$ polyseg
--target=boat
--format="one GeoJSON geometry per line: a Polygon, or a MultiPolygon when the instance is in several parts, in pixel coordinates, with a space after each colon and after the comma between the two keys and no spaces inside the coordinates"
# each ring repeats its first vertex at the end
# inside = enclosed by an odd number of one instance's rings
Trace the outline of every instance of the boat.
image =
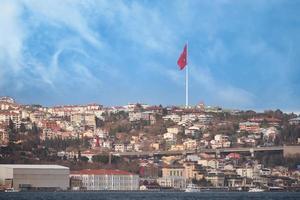
{"type": "Polygon", "coordinates": [[[6,188],[4,192],[18,192],[20,191],[13,189],[15,188],[7,188],[7,190],[6,188]]]}
{"type": "Polygon", "coordinates": [[[201,192],[200,188],[196,185],[194,184],[188,184],[185,190],[185,192],[201,192]]]}
{"type": "Polygon", "coordinates": [[[248,192],[264,192],[264,189],[258,188],[250,188],[248,192]]]}
{"type": "Polygon", "coordinates": [[[280,187],[272,186],[274,187],[269,187],[269,191],[275,191],[279,192],[280,191],[284,191],[284,188],[280,187]]]}

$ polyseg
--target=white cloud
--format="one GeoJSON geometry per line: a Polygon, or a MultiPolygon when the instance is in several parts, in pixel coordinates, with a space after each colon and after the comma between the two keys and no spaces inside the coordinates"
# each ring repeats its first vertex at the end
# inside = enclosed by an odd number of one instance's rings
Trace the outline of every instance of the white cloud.
{"type": "Polygon", "coordinates": [[[14,73],[18,71],[22,64],[22,52],[23,42],[26,36],[26,32],[23,28],[23,25],[19,18],[23,8],[14,1],[5,0],[0,2],[0,65],[2,73],[4,72],[9,65],[11,67],[14,73]]]}
{"type": "Polygon", "coordinates": [[[170,24],[166,23],[163,15],[154,7],[150,9],[141,4],[140,2],[136,1],[124,3],[123,1],[114,1],[113,4],[109,1],[93,1],[95,2],[89,6],[94,6],[94,9],[97,9],[96,13],[103,17],[102,22],[107,23],[111,26],[114,26],[114,30],[118,31],[118,34],[122,37],[131,41],[133,45],[138,45],[143,48],[147,48],[152,51],[157,51],[166,53],[172,53],[175,49],[177,38],[173,33],[169,26],[170,24]]]}
{"type": "Polygon", "coordinates": [[[195,89],[204,89],[210,97],[217,97],[219,104],[250,106],[257,100],[255,95],[239,86],[230,84],[223,80],[217,79],[207,67],[195,68],[196,65],[205,66],[212,66],[216,63],[221,63],[224,68],[230,64],[232,58],[237,55],[243,55],[252,56],[254,61],[246,62],[244,67],[252,73],[264,77],[276,77],[276,83],[266,87],[265,91],[271,95],[278,90],[286,91],[286,96],[290,97],[294,89],[287,90],[289,79],[293,71],[283,70],[282,66],[289,66],[289,58],[285,60],[285,54],[277,51],[262,38],[256,37],[255,26],[248,28],[247,23],[257,21],[238,17],[244,11],[232,10],[238,8],[251,7],[247,14],[264,12],[269,6],[269,1],[257,5],[259,0],[255,3],[233,3],[229,0],[223,0],[219,2],[201,1],[168,2],[168,9],[164,8],[165,4],[140,1],[74,0],[51,0],[47,1],[35,0],[16,1],[12,0],[1,0],[0,5],[0,85],[1,91],[13,82],[17,82],[17,87],[11,89],[18,91],[24,89],[24,85],[29,84],[36,85],[40,84],[54,90],[59,87],[71,88],[76,81],[87,85],[94,82],[100,85],[106,82],[101,80],[102,76],[108,75],[119,82],[117,88],[134,76],[128,75],[124,76],[124,67],[148,71],[150,75],[166,77],[175,83],[177,87],[184,87],[184,73],[177,70],[176,61],[185,40],[191,38],[191,46],[195,51],[190,54],[195,63],[191,63],[190,69],[191,82],[195,89]],[[30,51],[32,47],[37,52],[41,46],[48,51],[43,54],[46,58],[41,58],[30,51]],[[122,53],[126,43],[131,52],[122,53]],[[258,70],[253,68],[263,65],[267,67],[258,70]],[[74,54],[81,59],[73,58],[74,54]],[[47,41],[49,36],[51,40],[47,41]]]}
{"type": "MultiPolygon", "coordinates": [[[[80,39],[84,40],[99,50],[103,47],[99,33],[97,33],[90,28],[86,18],[84,16],[80,6],[83,5],[78,1],[39,1],[33,0],[15,1],[5,0],[0,2],[0,79],[0,88],[5,88],[12,83],[16,86],[10,89],[16,92],[24,89],[24,85],[37,85],[45,85],[53,89],[60,86],[60,81],[67,77],[72,79],[69,72],[60,67],[60,57],[61,53],[67,50],[88,57],[88,53],[84,49],[80,39]],[[49,26],[68,28],[79,35],[66,34],[62,35],[59,41],[49,41],[47,45],[56,48],[52,56],[52,59],[48,62],[32,54],[27,42],[26,39],[30,37],[35,37],[35,34],[39,34],[38,30],[42,24],[49,26]]],[[[81,73],[76,73],[81,79],[90,80],[92,75],[88,67],[80,64],[81,73]]],[[[75,62],[73,72],[75,73],[79,66],[75,62]]],[[[39,40],[36,40],[33,48],[39,48],[38,44],[39,40]]]]}
{"type": "Polygon", "coordinates": [[[215,79],[208,68],[206,68],[196,69],[195,67],[191,67],[190,69],[190,73],[192,80],[196,81],[199,85],[201,89],[202,86],[210,95],[210,96],[214,97],[219,104],[228,106],[233,107],[241,107],[239,106],[248,107],[254,104],[255,96],[251,93],[243,89],[215,79]]]}
{"type": "Polygon", "coordinates": [[[99,40],[100,36],[99,34],[90,29],[86,19],[85,19],[83,14],[81,13],[80,6],[82,5],[79,1],[65,0],[67,1],[53,0],[49,1],[31,0],[24,1],[26,8],[30,10],[31,14],[35,16],[34,20],[50,23],[48,24],[57,24],[58,26],[63,25],[61,26],[67,27],[75,31],[84,39],[96,47],[100,48],[102,45],[101,41],[99,40]]]}
{"type": "Polygon", "coordinates": [[[168,77],[175,83],[182,86],[183,84],[184,83],[180,80],[183,80],[183,76],[181,72],[180,74],[177,68],[177,70],[165,69],[167,70],[163,70],[162,73],[166,73],[167,78],[168,77]]]}

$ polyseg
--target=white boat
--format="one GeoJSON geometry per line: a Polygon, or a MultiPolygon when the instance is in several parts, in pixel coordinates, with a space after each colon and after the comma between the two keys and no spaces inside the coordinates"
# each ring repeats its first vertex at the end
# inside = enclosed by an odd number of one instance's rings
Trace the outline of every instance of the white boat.
{"type": "Polygon", "coordinates": [[[248,192],[264,192],[264,189],[258,188],[250,188],[248,192]]]}
{"type": "Polygon", "coordinates": [[[194,184],[188,184],[185,190],[185,192],[201,192],[200,188],[196,185],[194,184]]]}
{"type": "Polygon", "coordinates": [[[4,192],[18,192],[20,191],[13,189],[15,188],[7,188],[7,190],[6,188],[4,192]]]}

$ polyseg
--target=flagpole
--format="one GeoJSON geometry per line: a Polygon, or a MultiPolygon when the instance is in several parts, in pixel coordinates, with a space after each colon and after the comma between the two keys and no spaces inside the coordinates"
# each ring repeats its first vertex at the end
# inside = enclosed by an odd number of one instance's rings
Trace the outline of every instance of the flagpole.
{"type": "Polygon", "coordinates": [[[186,71],[185,69],[186,73],[185,81],[186,83],[185,82],[186,89],[185,87],[186,91],[186,95],[185,93],[186,97],[186,103],[185,107],[188,108],[188,103],[189,105],[188,100],[189,102],[188,96],[189,98],[188,93],[188,68],[189,70],[188,65],[188,40],[186,44],[187,46],[187,53],[186,57],[187,61],[186,60],[187,65],[186,66],[186,71]]]}

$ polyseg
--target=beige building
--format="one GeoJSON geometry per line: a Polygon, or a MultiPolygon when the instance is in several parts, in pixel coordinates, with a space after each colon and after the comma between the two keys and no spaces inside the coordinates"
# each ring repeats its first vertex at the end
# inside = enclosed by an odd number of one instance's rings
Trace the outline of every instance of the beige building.
{"type": "Polygon", "coordinates": [[[6,145],[9,141],[9,137],[8,132],[4,129],[6,128],[1,127],[1,124],[0,126],[0,145],[6,145]]]}
{"type": "Polygon", "coordinates": [[[163,168],[162,169],[162,176],[164,177],[168,176],[172,176],[185,177],[185,172],[184,167],[165,167],[163,168]]]}
{"type": "Polygon", "coordinates": [[[165,167],[163,168],[162,169],[162,177],[157,179],[158,184],[163,187],[169,187],[177,189],[182,189],[186,187],[186,184],[185,171],[184,167],[165,167]]]}
{"type": "Polygon", "coordinates": [[[216,159],[200,159],[199,161],[198,159],[198,164],[206,167],[210,167],[214,169],[220,168],[219,167],[219,161],[216,159]]]}
{"type": "Polygon", "coordinates": [[[189,163],[184,163],[184,171],[185,177],[186,179],[190,179],[190,180],[194,178],[196,178],[197,173],[195,171],[196,167],[195,163],[191,163],[193,162],[189,163]]]}
{"type": "Polygon", "coordinates": [[[208,173],[205,177],[205,179],[211,183],[214,187],[223,187],[224,185],[225,177],[223,173],[213,172],[208,173]]]}
{"type": "Polygon", "coordinates": [[[168,128],[167,129],[168,134],[169,133],[176,134],[176,135],[180,132],[180,128],[178,127],[170,127],[168,128]]]}
{"type": "Polygon", "coordinates": [[[69,168],[64,166],[56,165],[31,165],[9,164],[0,164],[0,183],[7,186],[9,188],[13,188],[17,190],[41,190],[39,189],[46,190],[64,190],[68,189],[69,185],[69,168]],[[6,184],[9,183],[9,185],[6,184]]]}
{"type": "Polygon", "coordinates": [[[160,148],[160,143],[153,143],[150,145],[151,147],[152,148],[155,150],[159,150],[160,148]]]}
{"type": "Polygon", "coordinates": [[[94,114],[84,114],[79,113],[71,115],[71,121],[73,124],[82,125],[88,125],[86,126],[94,127],[95,129],[96,123],[96,119],[94,114]]]}
{"type": "Polygon", "coordinates": [[[185,149],[183,145],[181,144],[174,144],[173,146],[172,144],[169,150],[174,151],[181,151],[185,149]]]}
{"type": "Polygon", "coordinates": [[[197,141],[193,139],[187,139],[187,140],[183,142],[184,148],[187,150],[195,150],[197,147],[197,141]]]}

